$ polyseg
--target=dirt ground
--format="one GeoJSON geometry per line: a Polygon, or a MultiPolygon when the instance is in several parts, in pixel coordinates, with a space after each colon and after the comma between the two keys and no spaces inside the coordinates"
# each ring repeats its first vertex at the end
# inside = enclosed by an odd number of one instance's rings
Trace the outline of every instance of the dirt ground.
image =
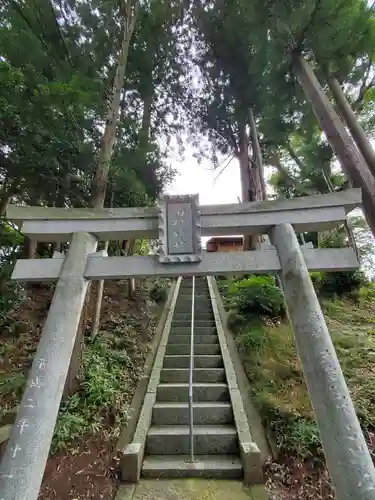
{"type": "Polygon", "coordinates": [[[39,500],[49,500],[88,499],[97,500],[102,499],[109,500],[113,499],[117,489],[118,484],[117,471],[117,463],[113,456],[114,445],[109,441],[97,437],[93,437],[78,445],[76,450],[68,454],[64,453],[59,454],[49,459],[46,468],[43,483],[39,496],[39,500]]]}

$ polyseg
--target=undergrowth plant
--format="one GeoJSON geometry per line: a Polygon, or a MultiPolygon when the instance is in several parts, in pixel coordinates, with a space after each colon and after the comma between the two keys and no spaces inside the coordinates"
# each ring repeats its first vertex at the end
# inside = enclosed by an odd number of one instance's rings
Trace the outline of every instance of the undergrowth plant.
{"type": "MultiPolygon", "coordinates": [[[[281,293],[270,278],[251,277],[240,281],[221,281],[220,287],[228,312],[228,326],[234,334],[252,390],[252,396],[264,425],[283,456],[297,456],[300,460],[313,459],[323,463],[324,459],[320,437],[295,344],[293,330],[284,317],[274,321],[281,299],[281,293]]],[[[375,377],[374,365],[375,361],[375,326],[374,312],[375,284],[364,281],[361,274],[349,273],[338,274],[336,280],[328,285],[328,275],[323,273],[313,273],[312,277],[338,357],[364,432],[375,454],[375,413],[374,409],[375,377]],[[326,290],[332,285],[330,295],[322,291],[322,283],[326,290]],[[338,294],[334,292],[336,286],[341,287],[338,294]]]]}
{"type": "Polygon", "coordinates": [[[247,317],[253,317],[258,318],[264,316],[273,318],[278,317],[284,314],[284,302],[282,292],[276,285],[273,277],[269,276],[259,276],[253,275],[245,279],[231,282],[227,288],[227,296],[230,309],[234,309],[240,314],[247,317]]]}
{"type": "Polygon", "coordinates": [[[165,303],[168,297],[168,284],[165,280],[161,280],[154,283],[153,283],[149,290],[149,296],[154,302],[159,303],[165,303]]]}
{"type": "Polygon", "coordinates": [[[80,387],[79,391],[62,404],[55,430],[51,451],[54,453],[61,449],[66,447],[75,439],[84,435],[98,432],[109,423],[111,424],[110,437],[118,436],[122,425],[126,422],[129,412],[129,401],[127,401],[126,391],[129,371],[135,369],[132,360],[124,349],[119,350],[116,344],[115,337],[102,335],[95,343],[88,346],[84,352],[80,387]]]}

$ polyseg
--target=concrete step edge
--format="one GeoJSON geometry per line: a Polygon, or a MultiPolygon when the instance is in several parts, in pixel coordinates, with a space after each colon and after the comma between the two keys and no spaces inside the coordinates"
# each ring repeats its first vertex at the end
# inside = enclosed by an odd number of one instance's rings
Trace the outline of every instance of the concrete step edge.
{"type": "MultiPolygon", "coordinates": [[[[210,388],[215,387],[228,388],[228,384],[219,382],[206,382],[208,383],[202,382],[193,382],[192,386],[195,387],[206,387],[210,388]]],[[[189,383],[178,382],[176,383],[162,383],[158,384],[158,388],[167,388],[165,387],[172,388],[187,388],[189,387],[189,383]]]]}
{"type": "Polygon", "coordinates": [[[189,461],[189,455],[150,455],[145,457],[143,464],[143,469],[153,468],[156,467],[161,469],[178,468],[194,469],[199,468],[199,469],[212,468],[213,470],[220,469],[224,466],[226,468],[242,470],[242,464],[240,458],[234,455],[199,455],[196,460],[192,465],[189,461]]]}
{"type": "MultiPolygon", "coordinates": [[[[195,367],[193,371],[195,373],[202,373],[206,371],[208,371],[216,373],[225,373],[225,369],[223,368],[207,368],[195,367]]],[[[189,368],[162,368],[162,371],[169,371],[173,373],[182,372],[189,372],[189,368]]]]}
{"type": "MultiPolygon", "coordinates": [[[[237,432],[236,427],[232,424],[213,425],[207,424],[209,425],[194,425],[194,437],[203,436],[216,436],[220,435],[225,436],[229,435],[232,436],[237,436],[237,432]]],[[[159,436],[171,435],[182,436],[190,436],[190,429],[189,425],[151,425],[148,433],[148,437],[159,436]]]]}
{"type": "MultiPolygon", "coordinates": [[[[231,402],[214,401],[216,402],[202,401],[204,402],[193,402],[193,408],[231,408],[231,402]]],[[[164,409],[169,408],[167,409],[189,408],[189,402],[155,402],[154,408],[160,409],[164,409]]]]}
{"type": "MultiPolygon", "coordinates": [[[[194,358],[203,358],[216,359],[221,358],[223,357],[219,354],[204,355],[198,354],[199,355],[194,355],[194,358]]],[[[178,358],[182,358],[184,359],[189,358],[190,360],[190,355],[182,355],[178,354],[174,355],[169,354],[165,355],[164,359],[169,358],[177,359],[178,358]]]]}

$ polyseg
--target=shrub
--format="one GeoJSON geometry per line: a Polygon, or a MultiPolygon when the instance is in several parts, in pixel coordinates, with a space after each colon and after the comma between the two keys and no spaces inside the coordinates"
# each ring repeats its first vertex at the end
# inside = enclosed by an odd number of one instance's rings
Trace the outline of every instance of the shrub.
{"type": "Polygon", "coordinates": [[[156,282],[150,287],[149,292],[149,296],[151,299],[157,303],[162,303],[166,302],[168,296],[167,287],[165,283],[160,282],[156,282]]]}
{"type": "Polygon", "coordinates": [[[118,436],[121,427],[127,421],[129,414],[128,390],[129,374],[137,370],[126,350],[118,350],[114,348],[114,337],[102,335],[93,344],[86,346],[84,351],[79,391],[62,403],[54,434],[51,451],[55,453],[61,449],[65,448],[75,439],[83,436],[88,433],[101,431],[111,421],[111,435],[118,436]]]}
{"type": "Polygon", "coordinates": [[[230,330],[234,333],[238,333],[245,325],[246,323],[246,319],[241,315],[233,311],[228,315],[227,321],[227,325],[230,330]]]}
{"type": "Polygon", "coordinates": [[[322,277],[322,273],[320,272],[312,272],[311,274],[310,272],[310,277],[315,289],[319,289],[322,277]]]}
{"type": "Polygon", "coordinates": [[[274,279],[269,276],[257,276],[253,275],[246,279],[234,282],[228,287],[228,293],[230,297],[230,307],[237,309],[238,313],[248,317],[261,316],[276,317],[284,314],[284,304],[282,292],[275,284],[274,279]]]}
{"type": "Polygon", "coordinates": [[[322,293],[331,296],[335,295],[340,297],[344,295],[351,294],[360,288],[361,285],[367,283],[367,279],[362,271],[349,271],[345,272],[337,272],[333,273],[329,272],[322,273],[320,285],[320,289],[322,293]]]}
{"type": "Polygon", "coordinates": [[[268,339],[267,335],[267,331],[263,328],[262,324],[256,322],[252,322],[249,326],[247,330],[243,333],[241,335],[238,341],[241,348],[249,353],[261,353],[266,346],[268,339]]]}
{"type": "Polygon", "coordinates": [[[285,452],[295,453],[303,459],[321,454],[321,444],[319,431],[315,422],[301,417],[296,417],[287,422],[286,430],[286,439],[284,445],[285,452]]]}
{"type": "Polygon", "coordinates": [[[22,395],[26,382],[26,378],[24,372],[13,372],[13,373],[1,375],[0,378],[0,396],[10,395],[14,395],[20,398],[22,395]]]}
{"type": "Polygon", "coordinates": [[[351,294],[351,296],[357,303],[362,304],[370,303],[374,301],[375,297],[375,283],[371,282],[366,285],[362,286],[358,289],[353,291],[351,294]]]}

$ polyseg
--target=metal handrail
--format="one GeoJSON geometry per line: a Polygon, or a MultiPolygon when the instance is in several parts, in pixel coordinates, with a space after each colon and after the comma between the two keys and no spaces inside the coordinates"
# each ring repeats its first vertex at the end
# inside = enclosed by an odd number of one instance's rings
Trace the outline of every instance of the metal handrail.
{"type": "Polygon", "coordinates": [[[194,446],[193,423],[194,419],[193,410],[193,381],[194,359],[194,329],[195,307],[195,275],[192,278],[192,294],[191,317],[191,327],[190,350],[190,355],[189,378],[189,395],[188,399],[189,403],[189,420],[190,454],[190,461],[193,462],[194,460],[194,446]]]}

